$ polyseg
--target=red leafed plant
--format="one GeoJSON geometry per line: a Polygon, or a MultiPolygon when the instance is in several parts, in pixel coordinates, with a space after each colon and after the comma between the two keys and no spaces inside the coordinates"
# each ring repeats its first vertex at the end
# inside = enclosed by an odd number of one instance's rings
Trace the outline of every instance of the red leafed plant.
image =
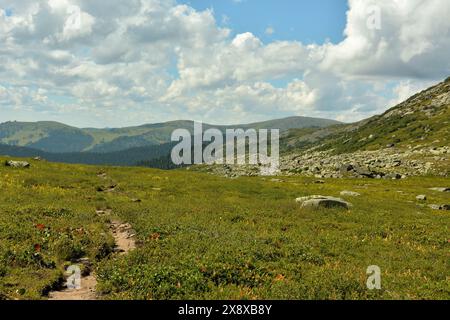
{"type": "Polygon", "coordinates": [[[36,227],[38,230],[44,230],[45,229],[45,225],[43,224],[37,224],[36,227]]]}

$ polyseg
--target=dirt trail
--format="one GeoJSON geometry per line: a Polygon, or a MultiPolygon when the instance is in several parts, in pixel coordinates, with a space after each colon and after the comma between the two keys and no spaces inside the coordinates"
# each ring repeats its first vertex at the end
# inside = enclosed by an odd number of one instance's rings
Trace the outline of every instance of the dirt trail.
{"type": "MultiPolygon", "coordinates": [[[[92,273],[81,278],[81,289],[69,289],[67,288],[60,291],[49,292],[49,300],[94,300],[98,299],[95,288],[96,288],[97,282],[95,275],[92,273]]],[[[116,246],[114,251],[122,255],[127,253],[136,248],[135,235],[132,231],[131,225],[127,223],[125,224],[117,220],[111,222],[110,229],[115,241],[116,246]]]]}
{"type": "Polygon", "coordinates": [[[125,224],[119,221],[112,221],[110,227],[112,233],[114,237],[116,245],[116,252],[119,252],[119,254],[125,254],[132,250],[136,248],[135,238],[135,234],[132,232],[132,228],[130,224],[126,223],[125,224]]]}
{"type": "Polygon", "coordinates": [[[81,278],[81,288],[77,290],[78,289],[65,289],[61,291],[54,291],[49,294],[49,300],[96,300],[96,296],[95,289],[97,283],[96,279],[94,275],[90,275],[81,278]]]}

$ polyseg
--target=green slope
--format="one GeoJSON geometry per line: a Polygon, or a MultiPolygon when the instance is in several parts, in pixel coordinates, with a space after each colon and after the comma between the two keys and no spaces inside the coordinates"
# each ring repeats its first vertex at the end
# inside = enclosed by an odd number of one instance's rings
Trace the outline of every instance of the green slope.
{"type": "Polygon", "coordinates": [[[345,124],[333,126],[311,132],[307,130],[292,130],[287,133],[282,143],[286,150],[291,151],[305,150],[312,147],[317,147],[321,150],[328,150],[332,149],[337,153],[345,153],[364,150],[376,150],[391,147],[396,147],[402,149],[420,146],[437,147],[450,145],[450,77],[443,82],[415,95],[381,115],[370,118],[354,124],[345,124]]]}
{"type": "Polygon", "coordinates": [[[18,146],[27,146],[33,148],[41,149],[50,152],[75,152],[80,151],[90,146],[93,142],[93,138],[82,130],[59,123],[55,122],[7,122],[0,125],[0,143],[18,146]]]}

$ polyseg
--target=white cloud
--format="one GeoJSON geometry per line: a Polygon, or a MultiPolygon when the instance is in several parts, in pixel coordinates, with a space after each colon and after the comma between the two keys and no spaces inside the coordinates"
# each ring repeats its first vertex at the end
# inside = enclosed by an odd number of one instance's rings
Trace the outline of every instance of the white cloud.
{"type": "Polygon", "coordinates": [[[448,18],[450,14],[450,2],[439,0],[422,1],[418,0],[398,0],[394,1],[386,0],[369,1],[349,0],[350,7],[345,34],[347,39],[335,46],[329,46],[322,67],[326,69],[330,69],[344,74],[366,76],[420,78],[444,78],[450,71],[450,61],[448,57],[450,50],[450,23],[448,18]],[[367,28],[367,9],[371,6],[379,6],[381,15],[381,30],[367,28]]]}
{"type": "MultiPolygon", "coordinates": [[[[23,116],[20,107],[32,116],[41,115],[62,121],[79,123],[89,118],[90,125],[117,126],[182,118],[192,118],[214,122],[245,122],[296,114],[302,115],[332,117],[350,122],[382,111],[428,85],[448,76],[450,72],[450,2],[445,0],[378,0],[350,0],[345,37],[341,43],[305,44],[294,41],[276,41],[265,43],[249,31],[231,37],[231,31],[218,25],[211,10],[198,11],[186,5],[179,5],[173,0],[38,0],[2,0],[2,6],[12,10],[12,16],[0,11],[0,110],[14,106],[16,112],[8,114],[23,116]],[[367,27],[368,8],[374,5],[380,8],[380,30],[367,27]]],[[[275,29],[268,27],[266,34],[274,36],[275,29]]],[[[8,113],[0,111],[2,117],[8,113]]]]}

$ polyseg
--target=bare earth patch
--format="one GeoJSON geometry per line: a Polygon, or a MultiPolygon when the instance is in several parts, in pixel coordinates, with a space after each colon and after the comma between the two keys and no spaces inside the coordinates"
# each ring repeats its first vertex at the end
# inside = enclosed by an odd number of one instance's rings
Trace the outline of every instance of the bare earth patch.
{"type": "Polygon", "coordinates": [[[81,282],[81,288],[77,290],[78,289],[67,289],[60,291],[51,292],[49,295],[49,300],[96,300],[96,296],[95,289],[97,283],[96,279],[94,275],[89,275],[85,277],[82,277],[81,282]]]}
{"type": "Polygon", "coordinates": [[[119,221],[112,221],[110,228],[115,240],[116,246],[116,251],[121,254],[125,254],[132,250],[136,248],[136,244],[134,239],[135,235],[132,232],[132,228],[130,224],[126,223],[125,224],[119,221]]]}

